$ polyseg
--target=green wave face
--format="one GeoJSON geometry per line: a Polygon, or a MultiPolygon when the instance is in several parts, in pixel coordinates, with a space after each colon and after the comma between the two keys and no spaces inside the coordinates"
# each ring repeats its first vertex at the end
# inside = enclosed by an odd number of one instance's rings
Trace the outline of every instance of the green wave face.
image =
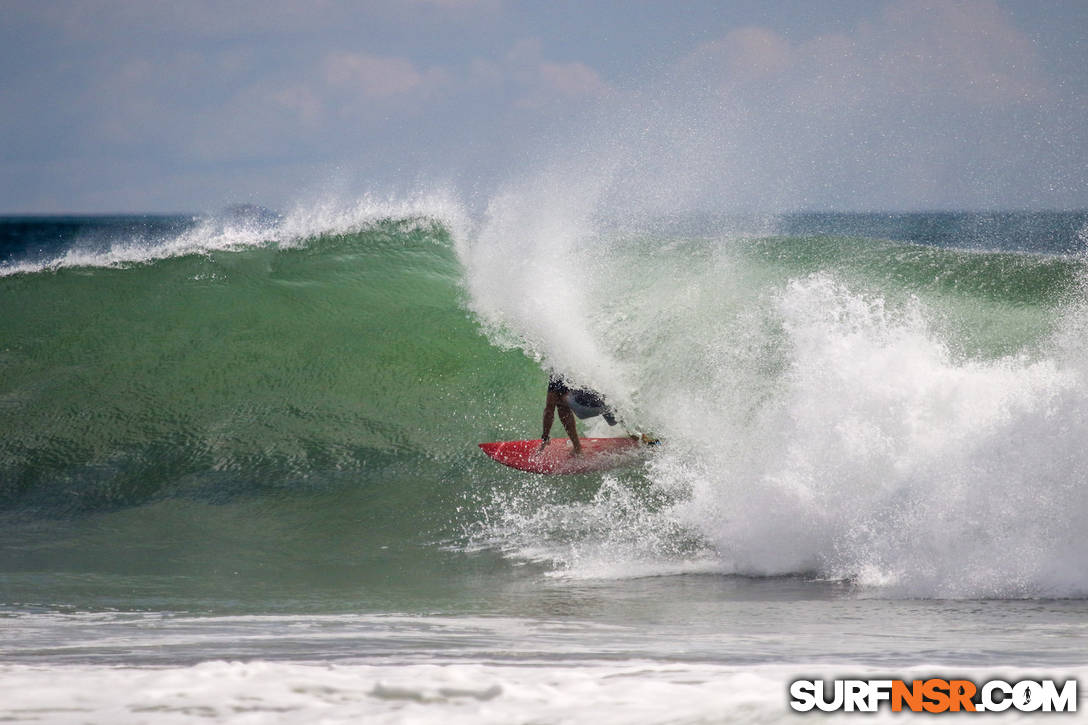
{"type": "Polygon", "coordinates": [[[0,409],[0,499],[4,506],[58,512],[128,505],[163,496],[189,495],[216,501],[253,492],[307,486],[318,478],[379,478],[372,471],[417,460],[464,456],[467,416],[510,389],[521,394],[529,377],[525,360],[492,349],[459,304],[458,268],[442,226],[391,220],[356,234],[314,239],[297,248],[268,247],[167,259],[117,268],[69,268],[0,278],[0,305],[11,312],[0,319],[2,398],[0,409]]]}

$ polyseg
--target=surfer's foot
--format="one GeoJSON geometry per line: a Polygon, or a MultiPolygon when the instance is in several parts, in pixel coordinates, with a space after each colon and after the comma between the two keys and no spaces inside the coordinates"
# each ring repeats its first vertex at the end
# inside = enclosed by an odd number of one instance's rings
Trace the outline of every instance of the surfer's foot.
{"type": "Polygon", "coordinates": [[[656,445],[660,443],[660,439],[657,438],[648,434],[643,433],[640,437],[642,443],[649,445],[656,445]]]}

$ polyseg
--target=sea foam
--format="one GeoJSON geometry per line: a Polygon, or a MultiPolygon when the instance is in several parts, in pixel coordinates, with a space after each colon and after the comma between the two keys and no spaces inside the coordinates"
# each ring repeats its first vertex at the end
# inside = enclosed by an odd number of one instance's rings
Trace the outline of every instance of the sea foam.
{"type": "MultiPolygon", "coordinates": [[[[1032,307],[1000,297],[1000,279],[959,292],[953,284],[958,268],[977,276],[987,260],[977,252],[935,251],[940,285],[918,286],[886,276],[861,277],[838,258],[796,264],[805,246],[783,247],[783,257],[752,255],[743,236],[728,231],[699,238],[603,224],[594,203],[608,186],[605,172],[571,188],[548,182],[544,198],[516,186],[494,199],[481,233],[460,249],[471,306],[496,345],[519,346],[542,363],[606,394],[632,428],[651,429],[667,441],[640,473],[651,493],[633,497],[607,478],[595,497],[556,503],[528,488],[498,496],[482,536],[514,556],[551,563],[555,576],[607,578],[706,570],[711,560],[721,573],[765,576],[795,574],[852,581],[877,594],[915,597],[1010,597],[1081,596],[1088,592],[1088,542],[1077,530],[1088,511],[1079,492],[1088,470],[1088,379],[1081,338],[1074,332],[1078,293],[1032,307]],[[1021,332],[1012,342],[1002,337],[1013,326],[1021,332]]],[[[888,265],[906,263],[906,250],[880,243],[888,265]]],[[[1004,265],[1048,264],[1025,254],[1004,265]]]]}

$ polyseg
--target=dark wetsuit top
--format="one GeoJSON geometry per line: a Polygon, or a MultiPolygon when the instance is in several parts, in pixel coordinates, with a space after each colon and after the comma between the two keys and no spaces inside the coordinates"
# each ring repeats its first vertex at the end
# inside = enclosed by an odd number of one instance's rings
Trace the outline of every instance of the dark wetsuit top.
{"type": "Polygon", "coordinates": [[[561,396],[570,391],[571,389],[565,383],[562,378],[553,374],[549,376],[548,388],[548,392],[555,392],[561,396]]]}

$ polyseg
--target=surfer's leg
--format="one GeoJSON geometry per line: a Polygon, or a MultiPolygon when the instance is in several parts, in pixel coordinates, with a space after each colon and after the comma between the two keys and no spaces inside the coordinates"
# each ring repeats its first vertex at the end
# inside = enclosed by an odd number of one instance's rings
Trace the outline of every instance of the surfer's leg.
{"type": "Polygon", "coordinates": [[[577,431],[576,422],[574,415],[570,407],[561,401],[556,407],[560,420],[568,434],[573,446],[574,451],[577,455],[581,453],[581,446],[577,431]]]}
{"type": "Polygon", "coordinates": [[[543,441],[542,446],[546,445],[554,419],[554,412],[556,407],[562,403],[559,394],[549,390],[546,397],[546,404],[543,416],[543,430],[542,437],[543,441]]]}

